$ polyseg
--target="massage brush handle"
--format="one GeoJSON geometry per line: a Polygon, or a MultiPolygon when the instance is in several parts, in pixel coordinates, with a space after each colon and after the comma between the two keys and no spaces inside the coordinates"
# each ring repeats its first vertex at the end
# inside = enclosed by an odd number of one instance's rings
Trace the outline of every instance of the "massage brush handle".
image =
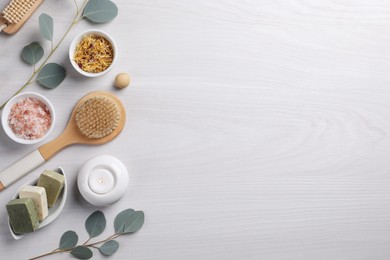
{"type": "Polygon", "coordinates": [[[44,163],[46,159],[44,159],[39,151],[40,150],[35,150],[10,166],[1,172],[0,173],[0,191],[4,190],[7,187],[13,183],[17,180],[33,170],[44,163]]]}
{"type": "Polygon", "coordinates": [[[7,187],[44,163],[58,152],[67,146],[73,143],[69,141],[66,137],[67,136],[63,134],[58,137],[52,141],[40,147],[36,150],[27,155],[10,166],[1,172],[0,173],[0,191],[4,190],[7,187]]]}

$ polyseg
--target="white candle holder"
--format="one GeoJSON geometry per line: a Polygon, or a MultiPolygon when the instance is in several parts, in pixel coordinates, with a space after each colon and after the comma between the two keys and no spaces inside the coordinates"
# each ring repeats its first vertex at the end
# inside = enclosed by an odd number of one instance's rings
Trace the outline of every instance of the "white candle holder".
{"type": "Polygon", "coordinates": [[[129,178],[127,169],[123,163],[118,159],[109,155],[101,155],[88,160],[79,171],[77,181],[79,190],[84,199],[90,203],[97,206],[107,206],[114,203],[125,195],[129,182],[129,178]]]}

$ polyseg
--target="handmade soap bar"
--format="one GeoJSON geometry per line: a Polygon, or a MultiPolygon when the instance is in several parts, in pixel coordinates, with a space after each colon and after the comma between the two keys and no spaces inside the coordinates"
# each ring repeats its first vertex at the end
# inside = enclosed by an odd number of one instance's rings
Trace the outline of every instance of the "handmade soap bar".
{"type": "Polygon", "coordinates": [[[11,225],[14,232],[18,234],[26,233],[35,231],[39,224],[38,214],[35,208],[34,201],[30,198],[25,198],[21,199],[15,199],[9,202],[6,207],[11,225]]]}
{"type": "Polygon", "coordinates": [[[41,187],[25,185],[19,192],[19,198],[30,198],[34,201],[35,207],[37,211],[39,220],[42,221],[47,217],[48,213],[48,206],[46,192],[45,188],[41,187]]]}
{"type": "Polygon", "coordinates": [[[46,190],[47,199],[48,203],[48,207],[52,207],[56,202],[63,188],[65,179],[64,180],[64,176],[54,171],[45,170],[40,176],[38,180],[37,186],[44,187],[46,190]]]}

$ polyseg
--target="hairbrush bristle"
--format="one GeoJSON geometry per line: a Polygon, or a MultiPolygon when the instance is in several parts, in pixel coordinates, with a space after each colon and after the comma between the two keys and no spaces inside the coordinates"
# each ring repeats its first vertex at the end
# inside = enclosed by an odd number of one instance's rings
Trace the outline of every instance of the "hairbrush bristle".
{"type": "Polygon", "coordinates": [[[83,135],[87,136],[89,138],[102,138],[110,134],[118,127],[121,115],[120,110],[118,106],[115,101],[108,97],[101,96],[97,96],[89,99],[84,102],[77,110],[75,119],[78,127],[83,135]]]}
{"type": "Polygon", "coordinates": [[[7,20],[10,23],[18,23],[34,5],[37,0],[12,0],[5,8],[3,12],[2,13],[3,18],[7,20]]]}

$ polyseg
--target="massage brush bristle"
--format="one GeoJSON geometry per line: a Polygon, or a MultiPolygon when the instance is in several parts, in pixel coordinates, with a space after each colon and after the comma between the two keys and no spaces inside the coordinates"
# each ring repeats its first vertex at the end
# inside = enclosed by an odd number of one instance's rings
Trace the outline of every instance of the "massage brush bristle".
{"type": "Polygon", "coordinates": [[[12,0],[9,5],[7,5],[3,12],[3,17],[10,23],[18,23],[26,14],[33,6],[33,4],[37,1],[35,0],[24,0],[26,1],[18,0],[12,0]]]}
{"type": "Polygon", "coordinates": [[[76,123],[79,129],[82,134],[89,138],[102,138],[110,134],[118,127],[121,115],[120,110],[118,106],[115,101],[108,97],[101,96],[97,96],[91,98],[87,100],[80,106],[76,112],[76,118],[75,116],[76,123]]]}
{"type": "Polygon", "coordinates": [[[0,14],[0,32],[2,28],[6,33],[12,34],[18,31],[20,28],[32,14],[36,9],[42,2],[44,0],[12,0],[5,8],[0,14]]]}

